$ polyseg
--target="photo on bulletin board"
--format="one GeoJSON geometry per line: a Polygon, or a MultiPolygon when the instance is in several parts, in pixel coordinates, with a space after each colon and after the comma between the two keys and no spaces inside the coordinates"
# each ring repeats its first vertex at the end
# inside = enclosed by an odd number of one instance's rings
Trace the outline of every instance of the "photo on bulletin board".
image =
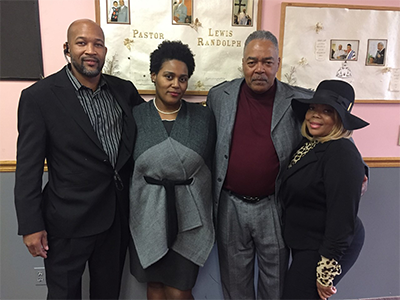
{"type": "Polygon", "coordinates": [[[172,0],[172,24],[177,25],[188,25],[192,23],[193,9],[193,0],[172,0]]]}
{"type": "Polygon", "coordinates": [[[356,61],[358,60],[359,41],[355,40],[331,40],[330,47],[331,50],[330,55],[330,60],[356,61]]]}
{"type": "Polygon", "coordinates": [[[369,39],[368,42],[368,48],[366,60],[366,65],[369,66],[385,66],[385,58],[386,58],[385,54],[387,46],[387,40],[385,39],[369,39]]]}
{"type": "Polygon", "coordinates": [[[233,7],[232,14],[232,25],[235,26],[251,26],[253,21],[254,8],[253,10],[254,5],[253,0],[232,0],[232,9],[233,7]]]}
{"type": "Polygon", "coordinates": [[[130,24],[130,0],[107,0],[107,7],[106,11],[107,15],[107,23],[110,24],[130,24]]]}

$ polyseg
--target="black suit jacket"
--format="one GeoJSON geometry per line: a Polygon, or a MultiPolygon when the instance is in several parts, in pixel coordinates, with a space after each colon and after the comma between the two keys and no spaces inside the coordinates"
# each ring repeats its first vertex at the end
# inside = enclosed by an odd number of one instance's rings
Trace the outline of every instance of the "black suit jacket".
{"type": "Polygon", "coordinates": [[[380,51],[378,50],[375,57],[375,63],[380,64],[384,64],[385,49],[385,48],[381,50],[383,51],[380,51]]]}
{"type": "Polygon", "coordinates": [[[117,162],[115,168],[113,168],[88,118],[83,109],[64,68],[62,70],[38,82],[22,91],[18,111],[18,128],[17,161],[15,191],[15,200],[18,222],[18,234],[23,235],[45,230],[51,235],[66,238],[73,238],[93,235],[107,230],[113,222],[118,200],[123,210],[128,212],[128,182],[133,163],[131,157],[135,136],[135,125],[131,111],[133,106],[143,102],[132,83],[112,76],[103,75],[110,89],[123,111],[123,126],[117,162]],[[42,191],[42,177],[45,158],[48,166],[48,182],[42,191]],[[123,182],[124,188],[120,191],[115,184],[116,172],[123,182]]]}
{"type": "Polygon", "coordinates": [[[323,256],[339,260],[352,241],[355,232],[356,222],[361,222],[357,217],[361,188],[365,172],[363,161],[356,147],[350,139],[342,139],[318,144],[303,157],[291,168],[284,171],[280,195],[284,209],[283,218],[284,226],[284,240],[290,248],[300,250],[317,250],[323,256]]]}

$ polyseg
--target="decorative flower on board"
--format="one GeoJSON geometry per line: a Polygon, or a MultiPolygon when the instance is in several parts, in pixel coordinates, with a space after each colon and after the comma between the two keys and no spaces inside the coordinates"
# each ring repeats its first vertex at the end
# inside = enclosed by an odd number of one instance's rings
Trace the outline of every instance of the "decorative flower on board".
{"type": "Polygon", "coordinates": [[[191,28],[195,29],[197,33],[198,30],[198,27],[202,27],[202,25],[198,18],[196,18],[194,22],[195,23],[189,24],[191,28]]]}
{"type": "Polygon", "coordinates": [[[323,25],[322,22],[317,22],[315,26],[315,30],[317,34],[323,29],[323,25]]]}
{"type": "Polygon", "coordinates": [[[195,85],[195,90],[204,90],[205,88],[205,87],[202,81],[200,81],[200,80],[196,82],[195,85]]]}
{"type": "Polygon", "coordinates": [[[134,40],[132,39],[126,38],[124,41],[124,46],[125,46],[129,49],[127,50],[131,50],[131,47],[134,42],[134,40]]]}

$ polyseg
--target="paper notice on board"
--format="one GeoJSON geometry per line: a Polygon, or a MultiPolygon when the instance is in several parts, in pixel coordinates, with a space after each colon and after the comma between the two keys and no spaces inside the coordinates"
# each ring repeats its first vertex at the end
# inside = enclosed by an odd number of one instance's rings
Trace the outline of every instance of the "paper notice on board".
{"type": "Polygon", "coordinates": [[[390,72],[391,72],[391,78],[389,86],[389,91],[393,92],[397,92],[400,91],[400,68],[392,68],[390,72]]]}
{"type": "Polygon", "coordinates": [[[315,44],[315,57],[317,61],[322,61],[326,59],[327,55],[327,44],[326,40],[317,40],[315,44]]]}

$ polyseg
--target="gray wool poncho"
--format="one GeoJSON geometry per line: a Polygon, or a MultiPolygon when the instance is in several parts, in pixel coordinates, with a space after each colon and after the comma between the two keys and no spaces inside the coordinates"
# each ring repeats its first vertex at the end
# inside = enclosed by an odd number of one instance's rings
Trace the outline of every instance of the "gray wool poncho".
{"type": "Polygon", "coordinates": [[[213,246],[215,238],[212,215],[212,190],[211,163],[214,151],[215,137],[215,122],[212,113],[208,108],[198,104],[182,101],[182,105],[169,136],[155,107],[152,100],[134,108],[133,112],[137,127],[137,137],[133,156],[135,163],[130,189],[130,229],[142,268],[146,268],[159,260],[168,252],[167,239],[167,226],[166,189],[161,185],[148,184],[144,178],[146,176],[156,179],[181,180],[194,179],[189,185],[175,185],[175,199],[178,222],[178,232],[176,239],[171,248],[176,252],[199,266],[203,266],[213,246]]]}

